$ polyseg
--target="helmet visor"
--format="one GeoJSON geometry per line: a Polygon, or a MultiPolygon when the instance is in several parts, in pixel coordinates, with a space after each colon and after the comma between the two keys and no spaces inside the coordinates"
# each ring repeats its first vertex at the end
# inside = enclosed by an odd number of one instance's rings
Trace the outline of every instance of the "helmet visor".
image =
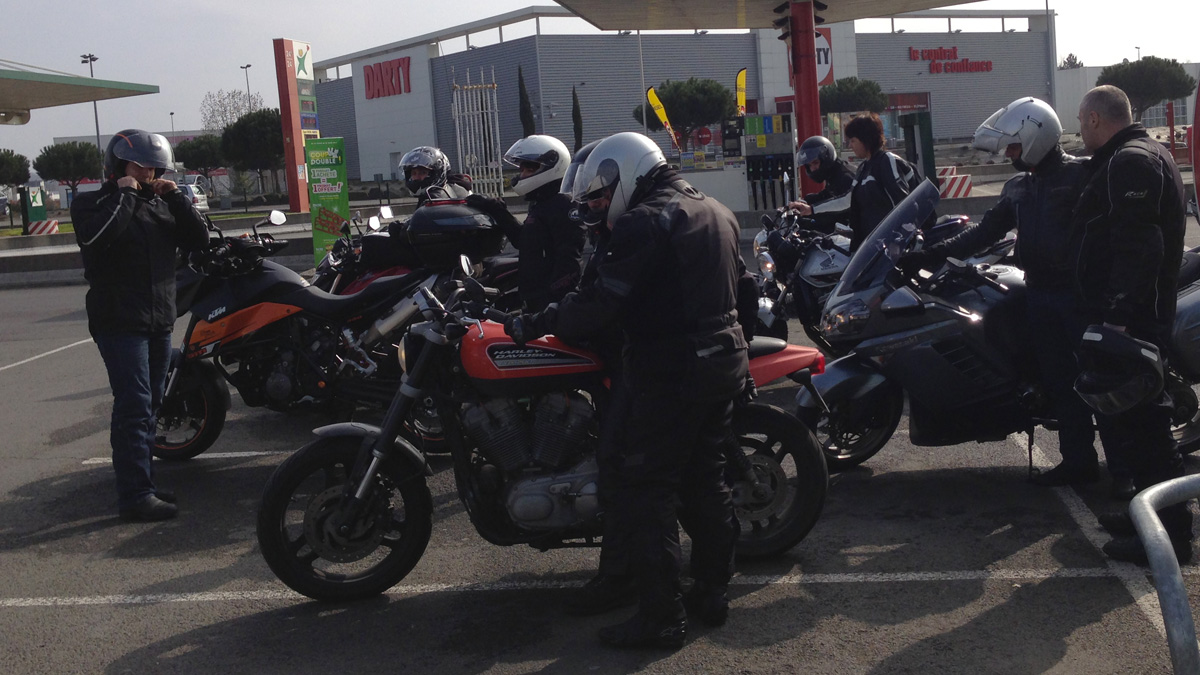
{"type": "Polygon", "coordinates": [[[170,143],[165,137],[159,134],[142,132],[125,136],[117,134],[119,139],[112,146],[113,155],[119,159],[136,163],[144,167],[164,170],[172,168],[173,160],[173,155],[170,143]]]}
{"type": "Polygon", "coordinates": [[[1008,110],[1007,106],[998,110],[986,120],[977,128],[972,145],[973,148],[993,153],[1001,153],[1011,142],[1018,142],[1016,138],[995,127],[995,125],[1002,115],[1008,110]]]}

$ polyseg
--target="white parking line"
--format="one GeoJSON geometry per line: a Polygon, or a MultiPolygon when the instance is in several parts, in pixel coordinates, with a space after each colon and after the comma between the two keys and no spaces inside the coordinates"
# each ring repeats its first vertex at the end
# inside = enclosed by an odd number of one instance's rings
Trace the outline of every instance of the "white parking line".
{"type": "MultiPolygon", "coordinates": [[[[237,458],[241,458],[288,454],[292,454],[292,450],[285,451],[257,451],[204,453],[189,461],[237,458]]],[[[111,457],[95,457],[86,459],[81,462],[82,465],[111,464],[111,457]]]]}
{"type": "MultiPolygon", "coordinates": [[[[1119,578],[1148,620],[1165,639],[1166,631],[1161,609],[1154,586],[1147,577],[1147,570],[1133,564],[1105,559],[1111,575],[1119,578]]],[[[1097,550],[1108,540],[1108,536],[1100,533],[1096,516],[1070,486],[1053,488],[1062,501],[1081,532],[1097,550]]],[[[1035,442],[1033,446],[1034,465],[1044,469],[1054,466],[1035,442]]],[[[1020,448],[1025,451],[1028,446],[1027,434],[1017,433],[1009,436],[1010,440],[1020,448]]],[[[1188,575],[1193,571],[1185,567],[1183,574],[1188,575]]]]}
{"type": "Polygon", "coordinates": [[[0,371],[2,371],[22,365],[42,358],[86,343],[92,342],[92,338],[88,338],[76,342],[17,362],[0,367],[0,371]]]}
{"type": "MultiPolygon", "coordinates": [[[[1120,576],[1115,570],[1108,568],[1069,568],[1064,569],[976,570],[933,572],[800,574],[735,576],[731,581],[732,586],[753,586],[876,583],[947,582],[964,581],[1033,581],[1057,578],[1099,578],[1120,576]]],[[[305,597],[288,590],[256,590],[216,592],[165,594],[14,598],[0,599],[0,608],[118,605],[141,605],[171,603],[209,602],[280,601],[301,600],[305,597]]],[[[392,588],[385,595],[397,596],[451,592],[460,593],[568,589],[581,587],[585,581],[547,581],[529,580],[517,582],[403,585],[392,588]]]]}

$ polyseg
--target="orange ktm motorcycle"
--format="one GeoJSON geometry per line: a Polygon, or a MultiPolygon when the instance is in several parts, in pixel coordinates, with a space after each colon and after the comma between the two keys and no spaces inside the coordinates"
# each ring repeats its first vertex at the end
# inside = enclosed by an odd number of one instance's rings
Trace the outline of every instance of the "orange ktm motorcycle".
{"type": "MultiPolygon", "coordinates": [[[[427,478],[432,474],[424,454],[401,434],[405,421],[425,397],[433,397],[444,428],[458,494],[477,532],[495,545],[529,545],[539,550],[599,545],[603,514],[597,491],[597,434],[609,400],[602,361],[596,354],[548,336],[518,347],[504,332],[502,322],[508,315],[489,306],[483,287],[469,277],[441,303],[432,291],[419,290],[420,322],[412,324],[401,343],[400,360],[406,371],[380,427],[345,422],[315,429],[317,439],[296,452],[275,470],[264,489],[257,520],[257,536],[263,556],[274,573],[293,590],[318,600],[341,601],[373,597],[400,582],[420,560],[431,537],[433,504],[427,478]]],[[[736,406],[725,468],[741,530],[737,546],[739,557],[769,556],[790,549],[807,535],[822,511],[828,476],[822,452],[813,435],[794,417],[775,407],[753,403],[736,406]]],[[[752,340],[750,372],[762,384],[787,376],[803,384],[825,367],[819,351],[768,338],[752,340]]]]}
{"type": "Polygon", "coordinates": [[[258,225],[283,223],[283,214],[277,211],[253,228],[253,235],[226,238],[214,226],[217,236],[206,250],[194,253],[177,278],[178,314],[192,313],[181,348],[174,351],[158,419],[154,454],[161,459],[191,459],[211,446],[221,432],[230,403],[229,383],[236,387],[245,404],[283,411],[335,403],[385,406],[399,385],[401,373],[396,357],[395,339],[387,339],[416,316],[415,291],[421,286],[439,289],[454,273],[417,270],[402,276],[380,279],[352,296],[331,295],[312,286],[298,274],[268,258],[288,243],[258,232],[258,225]]]}

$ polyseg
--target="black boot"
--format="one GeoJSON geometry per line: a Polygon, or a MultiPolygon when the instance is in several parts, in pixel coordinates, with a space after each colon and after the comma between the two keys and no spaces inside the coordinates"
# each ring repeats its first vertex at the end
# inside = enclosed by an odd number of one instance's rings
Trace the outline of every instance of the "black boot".
{"type": "Polygon", "coordinates": [[[564,603],[564,609],[569,614],[577,616],[585,616],[603,613],[622,607],[634,604],[637,600],[636,584],[632,578],[621,575],[602,574],[593,578],[582,588],[573,592],[572,596],[564,603]]]}
{"type": "Polygon", "coordinates": [[[684,645],[686,639],[687,619],[683,618],[657,620],[649,619],[640,612],[623,623],[603,628],[599,632],[599,640],[606,645],[619,648],[655,648],[678,649],[684,645]]]}
{"type": "Polygon", "coordinates": [[[1136,495],[1138,491],[1134,484],[1133,479],[1129,477],[1114,477],[1110,491],[1111,498],[1118,501],[1129,501],[1136,495]]]}
{"type": "Polygon", "coordinates": [[[715,627],[725,625],[728,616],[729,606],[727,594],[727,587],[723,585],[711,585],[704,582],[697,581],[688,592],[683,595],[682,601],[689,616],[696,618],[707,625],[715,627]]]}
{"type": "Polygon", "coordinates": [[[1131,517],[1127,512],[1113,512],[1111,513],[1103,513],[1097,515],[1097,519],[1101,527],[1107,531],[1115,537],[1135,537],[1137,533],[1131,517]]]}
{"type": "MultiPolygon", "coordinates": [[[[1120,536],[1102,546],[1103,552],[1112,559],[1144,566],[1148,565],[1148,559],[1142,541],[1136,536],[1120,536]]],[[[1188,539],[1172,539],[1171,543],[1178,562],[1181,566],[1189,563],[1192,558],[1192,540],[1188,539]]]]}
{"type": "Polygon", "coordinates": [[[144,522],[165,520],[175,518],[178,511],[177,506],[162,500],[152,494],[146,497],[133,507],[119,509],[119,517],[124,521],[140,521],[144,522]]]}

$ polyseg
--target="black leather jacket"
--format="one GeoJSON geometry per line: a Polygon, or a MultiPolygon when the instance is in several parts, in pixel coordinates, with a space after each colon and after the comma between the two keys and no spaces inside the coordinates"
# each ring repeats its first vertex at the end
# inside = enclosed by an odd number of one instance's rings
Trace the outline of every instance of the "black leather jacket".
{"type": "Polygon", "coordinates": [[[523,225],[515,226],[515,222],[498,221],[502,230],[512,244],[519,249],[519,287],[522,301],[527,311],[539,311],[574,290],[580,279],[582,254],[586,233],[586,226],[569,218],[571,207],[570,198],[558,192],[561,181],[555,181],[530,192],[526,197],[530,207],[523,225]]]}
{"type": "Polygon", "coordinates": [[[1141,125],[1136,123],[1120,131],[1095,153],[1090,162],[1094,171],[1079,200],[1074,219],[1073,242],[1076,252],[1076,278],[1089,320],[1127,327],[1134,336],[1165,346],[1174,319],[1178,273],[1182,257],[1185,216],[1185,200],[1180,170],[1163,146],[1149,137],[1141,125]]]}
{"type": "Polygon", "coordinates": [[[1022,173],[1008,180],[1001,193],[1001,197],[976,226],[954,237],[930,247],[929,252],[942,258],[949,257],[964,258],[1003,238],[1007,232],[1017,228],[1017,253],[1028,287],[1040,290],[1069,290],[1074,288],[1074,269],[1071,242],[1072,214],[1089,173],[1085,160],[1068,156],[1057,146],[1030,173],[1022,173]]]}
{"type": "MultiPolygon", "coordinates": [[[[821,191],[804,195],[804,200],[811,205],[815,206],[843,196],[849,193],[854,186],[855,172],[842,160],[838,158],[832,166],[828,167],[821,191]]],[[[833,233],[837,220],[837,213],[818,213],[814,212],[812,219],[818,230],[827,233],[833,233]]]]}
{"type": "Polygon", "coordinates": [[[625,334],[625,370],[628,382],[635,388],[668,384],[687,400],[724,400],[741,392],[747,371],[746,341],[736,319],[737,284],[745,268],[739,252],[739,225],[730,210],[696,190],[670,170],[661,172],[651,193],[616,220],[603,262],[597,265],[595,282],[568,296],[545,313],[547,331],[568,339],[584,339],[617,322],[625,334]]]}
{"type": "Polygon", "coordinates": [[[855,250],[882,220],[919,182],[916,172],[907,161],[890,152],[879,150],[860,165],[850,191],[842,196],[813,207],[814,217],[841,219],[853,230],[851,250],[855,250]]]}
{"type": "Polygon", "coordinates": [[[118,188],[115,181],[108,181],[98,191],[79,194],[71,205],[72,221],[84,264],[84,275],[91,286],[85,299],[91,335],[170,332],[177,318],[175,303],[177,249],[192,250],[203,248],[209,242],[205,220],[178,189],[160,197],[147,190],[137,191],[132,188],[118,188]]]}

